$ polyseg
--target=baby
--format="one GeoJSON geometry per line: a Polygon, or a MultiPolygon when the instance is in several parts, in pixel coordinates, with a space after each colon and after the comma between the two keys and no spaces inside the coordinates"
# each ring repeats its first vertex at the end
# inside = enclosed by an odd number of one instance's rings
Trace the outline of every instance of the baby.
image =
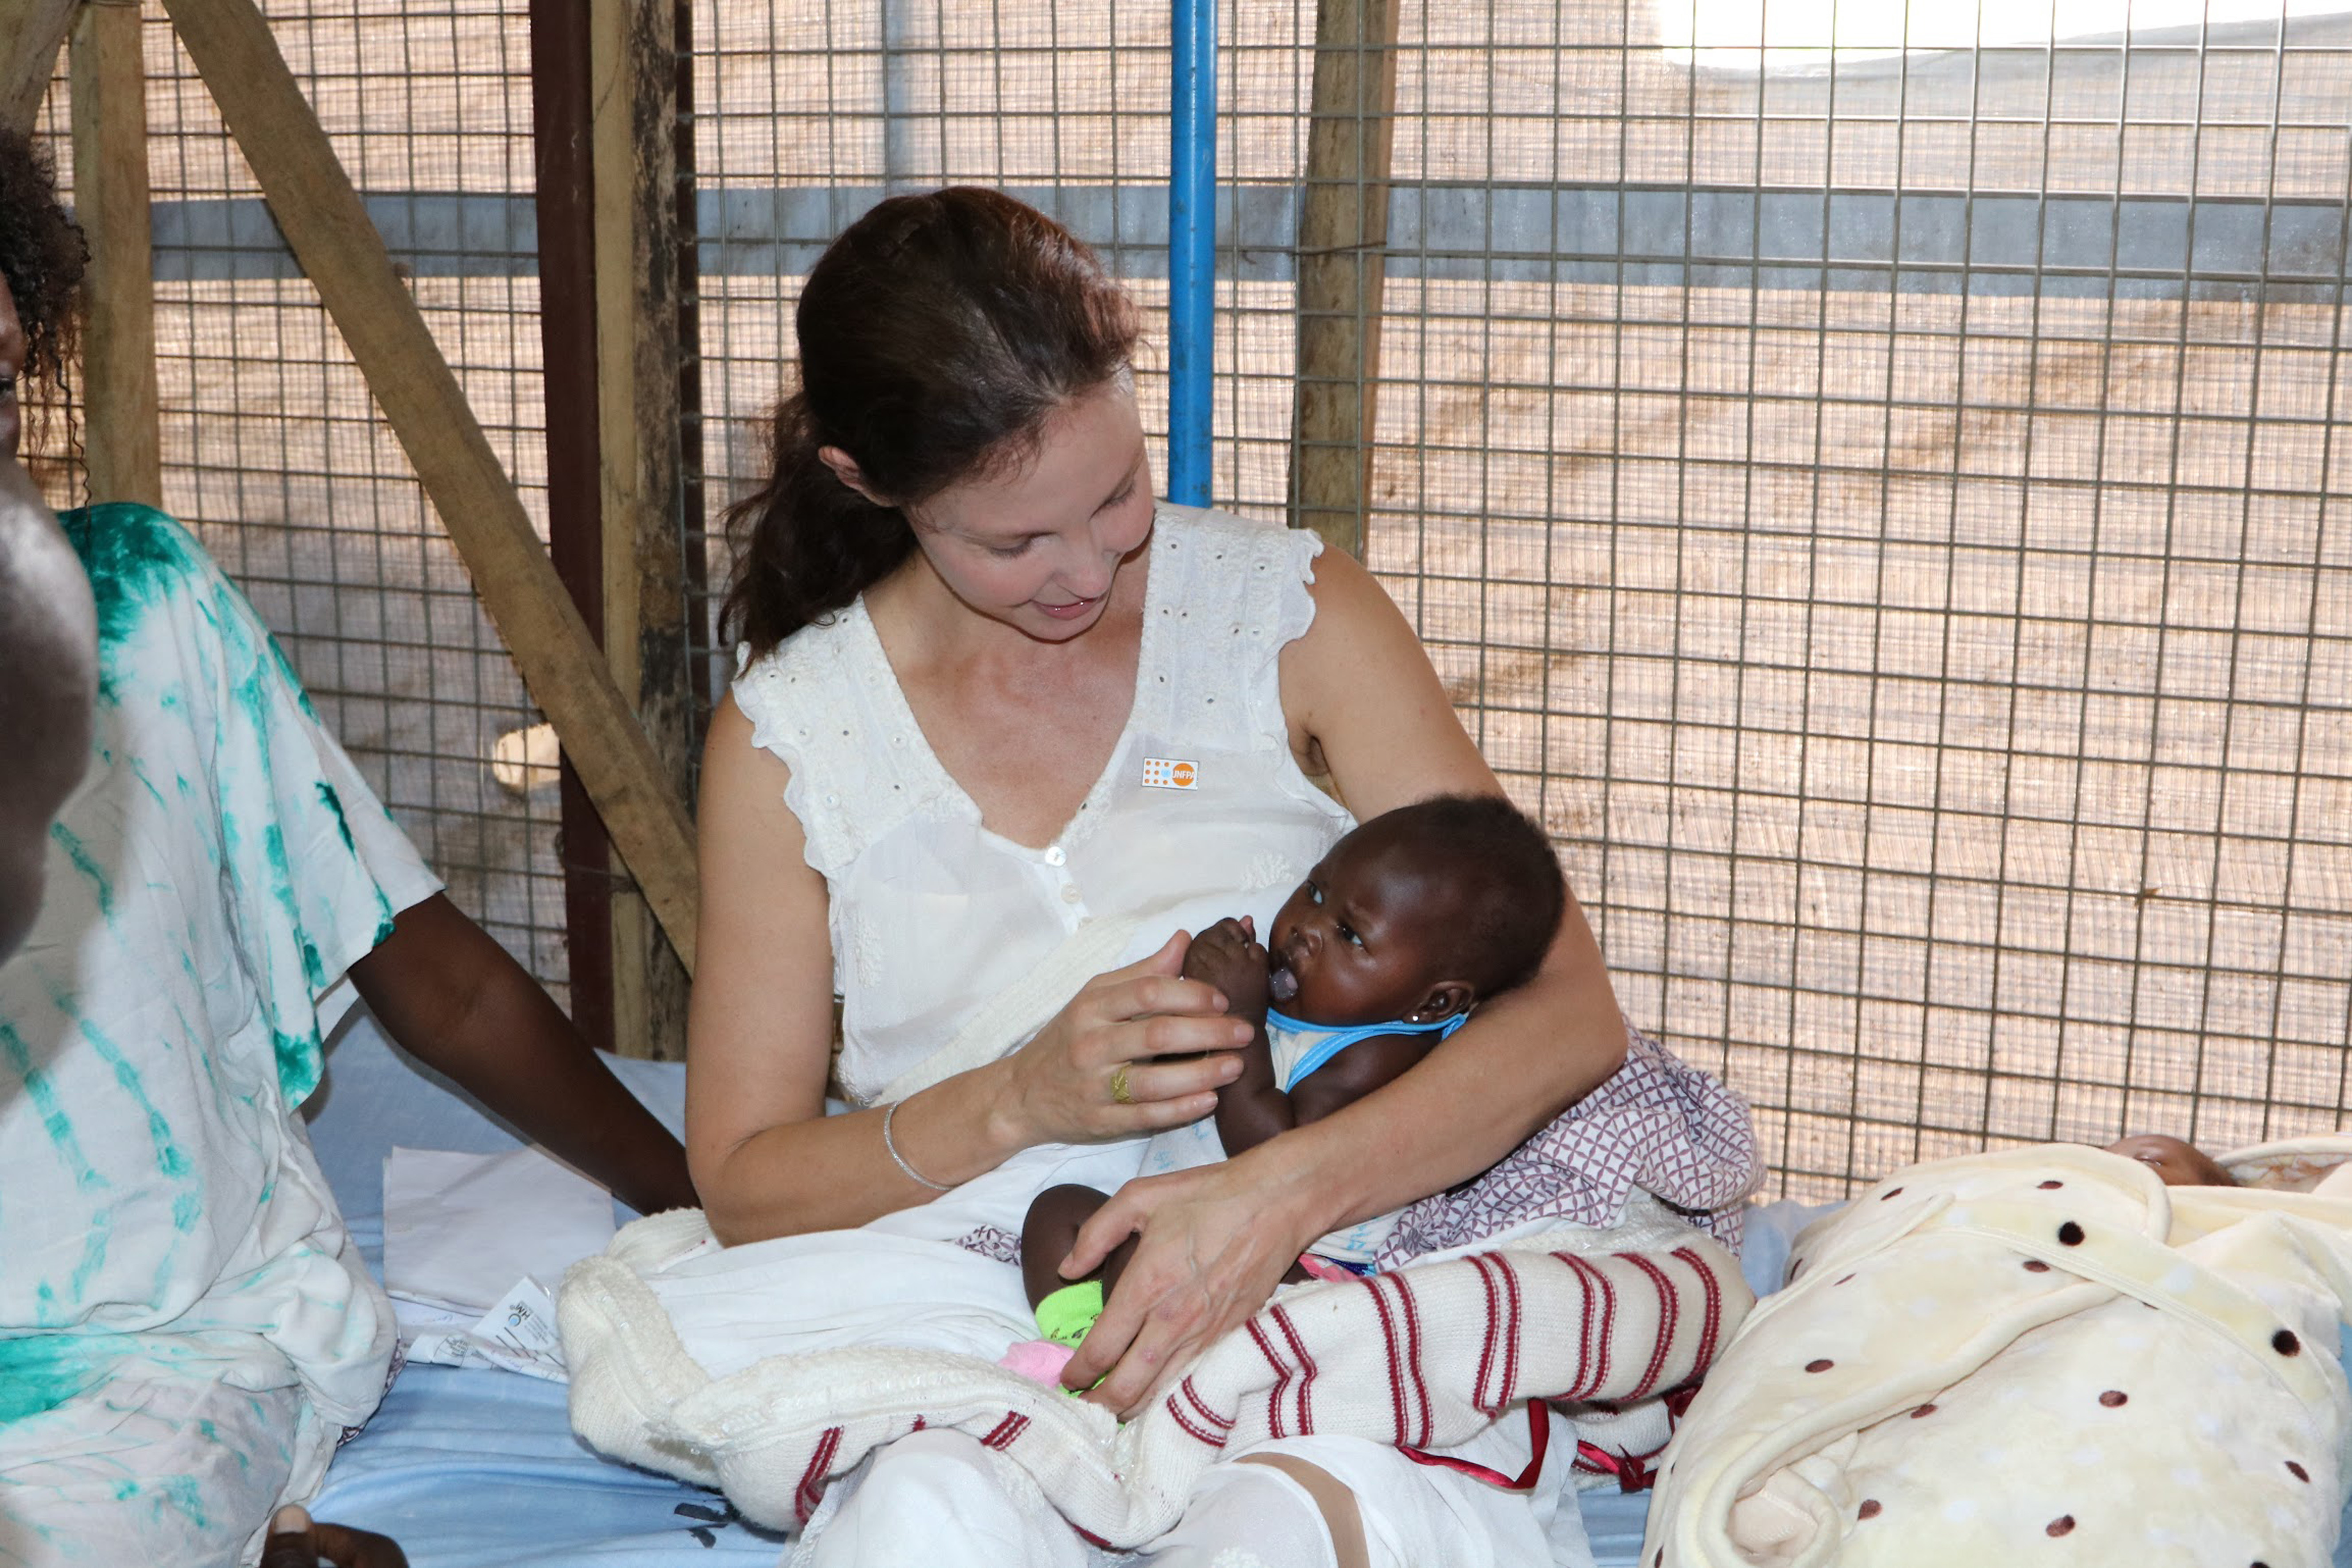
{"type": "MultiPolygon", "coordinates": [[[[1564,879],[1542,829],[1499,796],[1442,796],[1395,810],[1367,822],[1339,839],[1281,907],[1264,946],[1248,919],[1221,921],[1194,938],[1182,972],[1223,992],[1234,1014],[1258,1024],[1237,1078],[1220,1090],[1214,1117],[1160,1138],[1179,1144],[1174,1164],[1199,1164],[1238,1153],[1283,1131],[1323,1118],[1404,1073],[1484,1002],[1535,974],[1563,919],[1564,879]]],[[[1100,1271],[1073,1284],[1055,1272],[1083,1223],[1108,1199],[1088,1186],[1060,1185],[1043,1192],[1029,1209],[1022,1236],[1024,1283],[1046,1341],[1075,1347],[1091,1326],[1132,1252],[1133,1238],[1113,1252],[1100,1271]]],[[[1396,1218],[1391,1213],[1320,1238],[1286,1279],[1367,1272],[1396,1218]]]]}
{"type": "Polygon", "coordinates": [[[2182,1140],[2163,1134],[2135,1134],[2105,1146],[2105,1152],[2136,1160],[2151,1167],[2167,1186],[2235,1186],[2241,1184],[2210,1157],[2182,1140]]]}

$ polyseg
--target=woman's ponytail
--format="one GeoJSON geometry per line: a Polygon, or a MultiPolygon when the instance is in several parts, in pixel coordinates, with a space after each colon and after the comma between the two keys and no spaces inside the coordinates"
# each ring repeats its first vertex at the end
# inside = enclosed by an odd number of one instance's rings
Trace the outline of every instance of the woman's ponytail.
{"type": "Polygon", "coordinates": [[[913,546],[912,533],[901,510],[878,505],[841,481],[818,455],[822,441],[809,416],[804,395],[796,393],[785,399],[772,416],[771,475],[761,489],[729,509],[724,518],[737,563],[722,612],[722,622],[757,655],[766,652],[797,629],[845,606],[904,560],[913,546]]]}

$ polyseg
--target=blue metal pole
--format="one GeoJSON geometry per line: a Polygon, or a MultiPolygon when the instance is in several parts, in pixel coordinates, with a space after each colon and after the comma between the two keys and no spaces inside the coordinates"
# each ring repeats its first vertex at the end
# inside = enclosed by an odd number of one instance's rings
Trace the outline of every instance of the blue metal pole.
{"type": "Polygon", "coordinates": [[[1173,113],[1170,192],[1170,411],[1168,497],[1179,504],[1207,505],[1211,498],[1212,378],[1215,247],[1215,41],[1217,0],[1172,0],[1173,113]]]}

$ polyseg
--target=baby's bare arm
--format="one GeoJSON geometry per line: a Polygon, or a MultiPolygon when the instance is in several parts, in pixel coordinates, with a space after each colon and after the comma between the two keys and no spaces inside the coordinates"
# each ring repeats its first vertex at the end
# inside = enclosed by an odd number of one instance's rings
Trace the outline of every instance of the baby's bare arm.
{"type": "Polygon", "coordinates": [[[1402,1075],[1429,1053],[1433,1037],[1428,1035],[1391,1035],[1368,1038],[1349,1047],[1292,1089],[1288,1097],[1297,1125],[1307,1125],[1333,1113],[1402,1075]]]}
{"type": "Polygon", "coordinates": [[[1219,1089],[1214,1115],[1221,1142],[1229,1157],[1297,1124],[1291,1100],[1276,1084],[1265,1025],[1268,1005],[1269,956],[1247,920],[1227,918],[1202,931],[1188,948],[1183,975],[1214,985],[1227,999],[1231,1015],[1250,1021],[1255,1028],[1252,1039],[1240,1052],[1242,1068],[1235,1079],[1219,1089]]]}

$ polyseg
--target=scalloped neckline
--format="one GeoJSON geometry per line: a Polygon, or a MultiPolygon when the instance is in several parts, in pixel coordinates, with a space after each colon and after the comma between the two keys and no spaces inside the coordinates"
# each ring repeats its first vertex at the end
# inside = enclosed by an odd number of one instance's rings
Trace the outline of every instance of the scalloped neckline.
{"type": "Polygon", "coordinates": [[[1025,857],[1039,858],[1058,846],[1066,852],[1087,837],[1101,819],[1129,742],[1136,733],[1162,643],[1154,614],[1166,574],[1160,570],[1168,535],[1162,531],[1170,515],[1165,502],[1156,502],[1142,609],[1142,623],[1129,707],[1101,772],[1072,814],[1044,845],[1031,846],[989,826],[976,800],[944,765],[913,711],[861,593],[850,606],[849,627],[894,719],[912,736],[913,762],[925,775],[926,791],[946,797],[984,837],[1025,857]]]}

